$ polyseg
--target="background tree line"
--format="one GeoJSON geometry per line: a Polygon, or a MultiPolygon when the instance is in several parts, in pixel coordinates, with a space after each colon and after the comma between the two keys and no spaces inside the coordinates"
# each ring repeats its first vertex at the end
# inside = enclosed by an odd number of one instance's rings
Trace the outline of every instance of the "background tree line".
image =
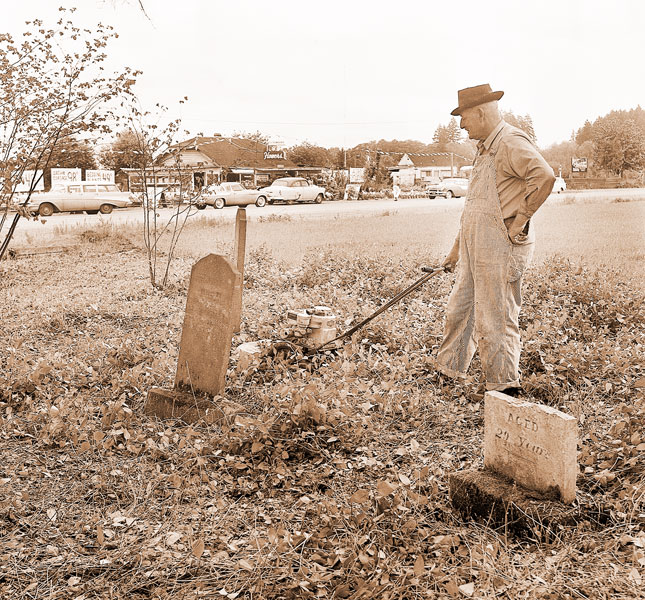
{"type": "Polygon", "coordinates": [[[564,176],[568,176],[571,171],[571,157],[588,157],[590,174],[596,176],[609,176],[638,178],[642,181],[645,170],[645,111],[639,106],[630,110],[616,110],[596,119],[593,123],[587,120],[582,127],[572,133],[570,140],[553,145],[543,151],[545,157],[555,170],[561,169],[564,176]]]}
{"type": "MultiPolygon", "coordinates": [[[[571,174],[571,158],[586,157],[589,162],[589,173],[595,176],[613,176],[640,175],[645,168],[645,111],[640,106],[634,109],[613,111],[591,122],[587,120],[582,127],[572,133],[570,140],[552,145],[541,150],[555,171],[566,177],[571,174]]],[[[375,140],[344,149],[337,147],[328,148],[308,142],[294,145],[286,149],[286,156],[296,164],[334,169],[366,167],[368,176],[375,184],[389,180],[387,168],[398,164],[403,155],[452,153],[470,158],[475,155],[475,144],[466,138],[456,119],[452,117],[448,123],[439,125],[434,132],[432,142],[428,144],[415,140],[375,140]]],[[[82,168],[97,168],[97,164],[117,172],[122,168],[140,168],[141,164],[149,162],[149,157],[142,157],[137,144],[137,137],[132,131],[125,130],[118,133],[113,143],[95,156],[89,143],[70,139],[60,146],[52,157],[52,166],[76,166],[82,168]]],[[[506,121],[526,132],[537,145],[538,141],[530,115],[517,115],[512,111],[504,111],[503,116],[506,121]]],[[[250,133],[235,131],[232,136],[267,142],[269,138],[260,132],[250,133]]]]}

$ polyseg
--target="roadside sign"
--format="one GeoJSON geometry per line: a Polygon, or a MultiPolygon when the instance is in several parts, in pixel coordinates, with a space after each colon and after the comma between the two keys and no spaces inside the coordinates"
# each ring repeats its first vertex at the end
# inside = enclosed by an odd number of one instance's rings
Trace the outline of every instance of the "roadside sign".
{"type": "Polygon", "coordinates": [[[365,168],[350,168],[349,170],[350,174],[349,175],[350,183],[363,183],[365,180],[365,168]]]}
{"type": "Polygon", "coordinates": [[[43,171],[41,170],[36,171],[32,170],[25,170],[22,175],[20,182],[17,182],[14,191],[19,192],[40,191],[44,191],[44,184],[43,171]]]}
{"type": "Polygon", "coordinates": [[[587,157],[582,157],[578,158],[572,157],[571,160],[571,168],[572,172],[587,172],[587,157]]]}
{"type": "Polygon", "coordinates": [[[112,170],[91,170],[87,169],[86,172],[85,180],[88,181],[104,183],[108,183],[112,184],[115,183],[115,172],[112,170]]]}
{"type": "Polygon", "coordinates": [[[52,185],[56,183],[61,183],[80,182],[82,179],[81,168],[51,168],[51,181],[52,185]]]}

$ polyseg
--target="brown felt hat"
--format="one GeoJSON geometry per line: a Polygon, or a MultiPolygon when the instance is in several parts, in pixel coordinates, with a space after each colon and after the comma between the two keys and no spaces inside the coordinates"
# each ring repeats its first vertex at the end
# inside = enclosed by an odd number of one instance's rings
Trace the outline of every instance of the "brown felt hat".
{"type": "Polygon", "coordinates": [[[458,91],[458,107],[451,112],[451,115],[460,115],[463,110],[489,102],[498,100],[504,95],[504,91],[497,91],[493,92],[490,84],[483,84],[477,86],[466,88],[458,91]]]}

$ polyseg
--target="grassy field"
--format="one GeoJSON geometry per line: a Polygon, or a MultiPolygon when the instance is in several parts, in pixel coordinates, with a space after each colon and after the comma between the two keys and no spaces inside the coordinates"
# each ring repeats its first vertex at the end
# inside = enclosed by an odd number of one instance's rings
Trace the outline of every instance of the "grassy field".
{"type": "MultiPolygon", "coordinates": [[[[67,244],[69,252],[26,256],[29,239],[18,238],[17,258],[0,263],[0,299],[3,309],[0,361],[0,598],[146,599],[249,598],[394,598],[642,599],[645,570],[645,405],[643,394],[643,202],[545,205],[536,220],[539,233],[538,260],[526,278],[522,367],[526,391],[535,399],[577,416],[580,427],[577,523],[549,531],[539,526],[522,536],[462,520],[450,508],[447,484],[449,473],[482,465],[483,420],[477,361],[468,381],[445,387],[435,380],[428,359],[441,337],[443,311],[454,278],[443,275],[371,323],[339,351],[307,359],[266,360],[256,369],[228,371],[226,396],[244,407],[244,413],[221,428],[156,421],[142,413],[147,390],[154,385],[172,386],[191,264],[209,252],[228,253],[232,247],[233,225],[201,218],[186,230],[167,290],[152,290],[138,234],[133,228],[67,229],[41,244],[67,244]]],[[[420,219],[393,211],[369,218],[338,220],[251,220],[242,330],[233,343],[281,336],[286,309],[327,303],[340,315],[343,329],[363,317],[419,276],[419,265],[439,262],[455,235],[459,212],[449,209],[420,219]]]]}
{"type": "MultiPolygon", "coordinates": [[[[252,250],[262,247],[274,258],[291,267],[297,266],[310,251],[315,253],[329,249],[338,252],[358,252],[364,255],[377,255],[387,250],[394,256],[404,256],[410,253],[426,253],[430,261],[438,261],[449,248],[459,227],[460,208],[440,208],[422,215],[410,214],[393,207],[374,217],[350,217],[327,220],[293,217],[265,217],[249,210],[248,248],[252,250]]],[[[577,202],[575,198],[562,200],[558,198],[542,207],[534,219],[537,233],[536,263],[552,256],[559,256],[590,267],[619,267],[634,277],[635,284],[643,280],[643,264],[645,256],[645,201],[609,202],[603,198],[577,202]]],[[[179,252],[181,256],[198,258],[210,252],[228,253],[233,243],[233,228],[230,222],[209,213],[199,213],[180,242],[179,252]]],[[[74,243],[79,229],[59,227],[50,219],[48,234],[36,236],[17,235],[15,247],[24,248],[34,244],[74,243]]],[[[127,225],[114,228],[120,233],[141,246],[139,226],[127,225]]]]}
{"type": "MultiPolygon", "coordinates": [[[[426,254],[429,261],[438,261],[451,246],[459,226],[460,210],[448,208],[420,216],[398,212],[393,208],[376,217],[339,219],[322,224],[319,220],[285,220],[253,222],[249,229],[248,238],[250,248],[266,247],[273,257],[291,266],[297,265],[308,252],[328,249],[337,252],[355,252],[364,255],[379,255],[386,251],[397,257],[412,253],[426,254]]],[[[614,203],[554,204],[543,207],[534,220],[538,237],[535,258],[538,263],[554,255],[565,257],[575,262],[593,267],[618,266],[642,280],[645,252],[645,201],[636,202],[614,203]]],[[[229,223],[213,229],[216,218],[205,217],[203,231],[196,230],[183,240],[182,251],[191,256],[200,256],[210,251],[219,252],[231,242],[232,229],[229,223]]]]}

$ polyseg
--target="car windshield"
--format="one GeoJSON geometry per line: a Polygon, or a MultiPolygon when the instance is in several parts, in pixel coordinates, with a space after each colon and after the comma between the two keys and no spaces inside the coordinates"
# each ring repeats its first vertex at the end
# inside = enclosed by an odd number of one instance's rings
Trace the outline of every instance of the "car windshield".
{"type": "Polygon", "coordinates": [[[293,186],[293,180],[285,179],[276,179],[276,180],[272,182],[271,186],[280,186],[289,187],[293,186]]]}

